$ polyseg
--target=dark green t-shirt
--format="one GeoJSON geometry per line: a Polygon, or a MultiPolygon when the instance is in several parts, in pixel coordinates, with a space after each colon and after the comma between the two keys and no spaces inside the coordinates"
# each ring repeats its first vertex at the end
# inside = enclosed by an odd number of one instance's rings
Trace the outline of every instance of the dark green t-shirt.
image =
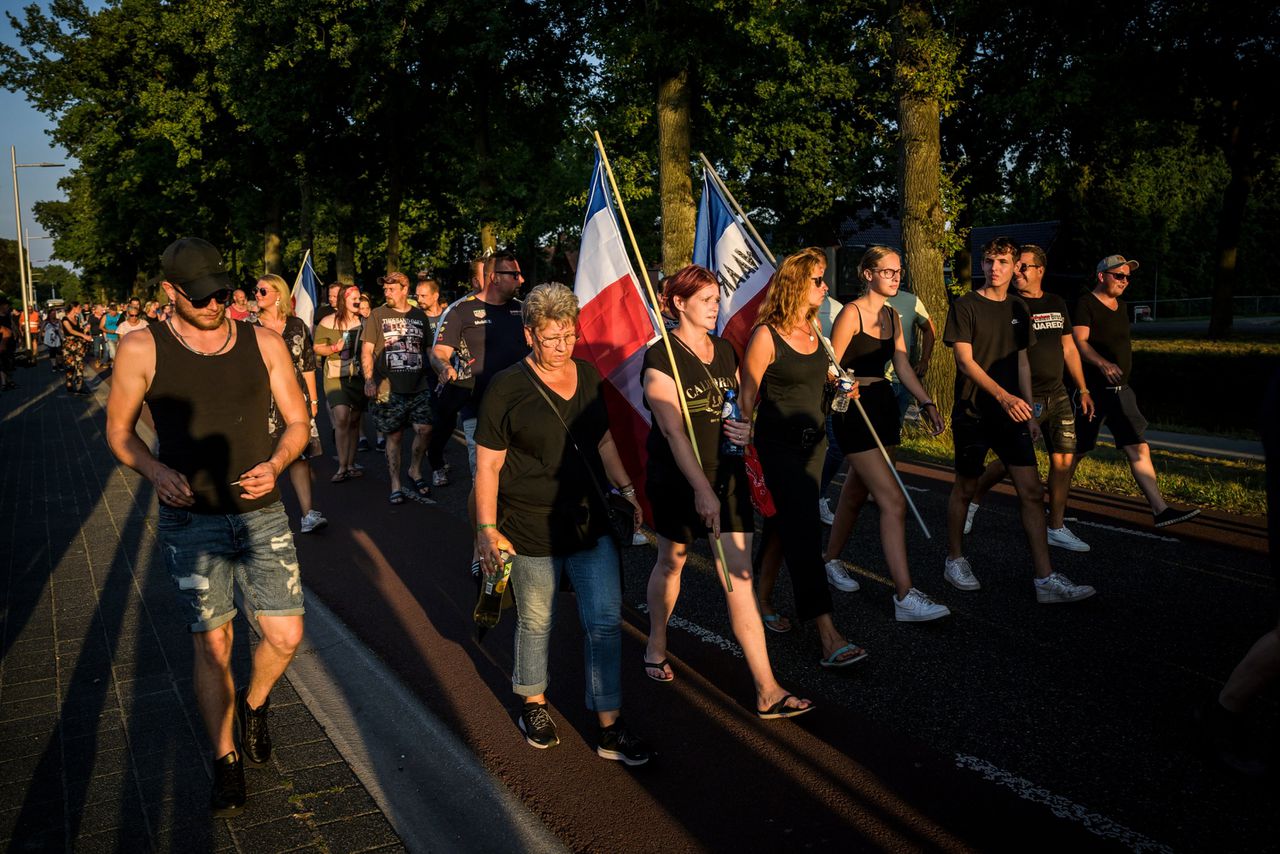
{"type": "MultiPolygon", "coordinates": [[[[1019,396],[1018,353],[1035,343],[1035,334],[1031,327],[1029,309],[1024,301],[1010,292],[1002,302],[988,299],[975,290],[958,298],[951,307],[943,337],[944,343],[952,347],[958,342],[971,344],[974,361],[1006,392],[1019,396]]],[[[1003,411],[992,397],[957,370],[955,384],[955,411],[971,417],[1003,416],[1003,411]]]]}
{"type": "Polygon", "coordinates": [[[481,402],[475,436],[476,444],[494,450],[507,451],[499,482],[497,524],[519,554],[530,556],[565,556],[589,547],[609,532],[606,512],[601,506],[590,476],[604,489],[609,486],[597,448],[609,426],[601,376],[591,364],[575,359],[579,381],[573,397],[565,401],[523,367],[524,360],[494,375],[481,402]],[[539,383],[560,412],[558,419],[533,383],[539,383]],[[570,441],[561,418],[571,431],[581,454],[570,441]]]}
{"type": "MultiPolygon", "coordinates": [[[[1073,325],[1089,327],[1090,331],[1088,343],[1101,357],[1118,365],[1124,374],[1119,385],[1128,384],[1132,365],[1132,358],[1129,317],[1126,303],[1119,299],[1115,310],[1108,308],[1091,292],[1080,297],[1073,313],[1073,325]]],[[[1098,368],[1086,362],[1084,368],[1086,383],[1092,390],[1115,384],[1107,380],[1098,368]]]]}

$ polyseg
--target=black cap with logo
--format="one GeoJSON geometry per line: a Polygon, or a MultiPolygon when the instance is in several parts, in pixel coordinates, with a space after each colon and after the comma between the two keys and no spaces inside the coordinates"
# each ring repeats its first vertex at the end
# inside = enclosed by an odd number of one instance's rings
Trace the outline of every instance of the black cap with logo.
{"type": "Polygon", "coordinates": [[[200,238],[184,237],[169,245],[161,256],[161,261],[164,280],[180,288],[189,299],[198,300],[206,298],[218,291],[232,288],[230,277],[224,266],[220,253],[213,245],[200,238]]]}

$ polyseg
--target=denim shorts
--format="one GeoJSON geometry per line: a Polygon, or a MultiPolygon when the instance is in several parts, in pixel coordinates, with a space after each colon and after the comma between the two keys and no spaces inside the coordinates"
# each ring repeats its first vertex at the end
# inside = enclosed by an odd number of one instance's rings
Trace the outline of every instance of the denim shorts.
{"type": "Polygon", "coordinates": [[[235,618],[234,585],[238,581],[246,603],[253,616],[297,616],[305,613],[298,560],[285,508],[278,502],[243,514],[201,514],[161,505],[158,526],[159,543],[182,613],[192,632],[208,632],[235,618]]]}

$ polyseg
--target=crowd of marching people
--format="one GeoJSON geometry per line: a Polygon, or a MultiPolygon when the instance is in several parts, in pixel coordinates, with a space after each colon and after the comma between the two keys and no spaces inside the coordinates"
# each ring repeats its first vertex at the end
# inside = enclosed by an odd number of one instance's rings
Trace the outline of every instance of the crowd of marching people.
{"type": "MultiPolygon", "coordinates": [[[[1196,514],[1172,508],[1160,497],[1130,377],[1128,327],[1121,295],[1138,262],[1112,255],[1099,262],[1094,286],[1074,309],[1042,289],[1044,250],[998,237],[983,249],[984,285],[954,301],[941,339],[955,357],[955,479],[948,505],[948,556],[937,574],[912,565],[904,533],[910,502],[893,465],[906,411],[914,404],[922,427],[937,436],[948,426],[925,381],[936,332],[922,305],[902,287],[902,257],[890,247],[871,247],[857,266],[863,293],[820,322],[829,301],[824,252],[810,247],[785,258],[774,273],[743,353],[716,334],[722,287],[710,271],[691,265],[664,278],[659,300],[667,331],[644,352],[640,381],[651,418],[643,492],[632,483],[613,436],[601,373],[574,353],[580,334],[577,298],[566,286],[549,282],[520,294],[525,280],[516,256],[498,252],[475,266],[470,292],[446,306],[436,279],[393,272],[379,278],[383,300],[376,308],[356,286],[331,285],[312,325],[295,316],[289,285],[275,274],[259,278],[252,294],[229,288],[216,249],[188,238],[165,252],[167,306],[69,307],[59,323],[68,390],[81,389],[83,356],[119,360],[107,418],[113,451],[156,483],[162,504],[161,530],[202,513],[247,514],[284,514],[261,469],[288,476],[301,506],[300,533],[324,528],[309,458],[322,452],[316,416],[327,408],[337,466],[325,491],[370,473],[357,461],[368,419],[386,456],[389,504],[433,503],[432,490],[463,478],[444,462],[443,448],[460,425],[473,484],[467,508],[475,536],[471,570],[477,581],[508,576],[517,615],[512,687],[522,706],[516,723],[530,746],[546,750],[559,741],[548,706],[549,644],[561,576],[571,582],[584,635],[585,705],[598,716],[598,755],[633,765],[647,763],[653,751],[622,716],[620,557],[647,513],[658,553],[646,589],[650,629],[640,667],[658,684],[681,678],[668,659],[667,627],[681,591],[681,575],[695,540],[709,543],[731,625],[753,680],[756,715],[767,721],[812,712],[815,703],[780,684],[771,666],[765,637],[810,622],[816,629],[815,662],[825,669],[850,667],[870,655],[836,619],[833,597],[858,591],[857,572],[840,557],[859,513],[872,500],[878,509],[880,546],[894,586],[894,618],[908,624],[947,618],[951,609],[922,589],[944,582],[963,596],[982,587],[964,548],[986,491],[1007,476],[1017,492],[1038,604],[1076,603],[1096,594],[1054,568],[1049,547],[1087,552],[1089,546],[1065,526],[1063,513],[1072,472],[1106,421],[1162,528],[1196,514]],[[179,381],[159,356],[205,367],[236,355],[267,368],[245,388],[187,390],[195,412],[204,396],[240,395],[238,406],[265,407],[256,446],[209,475],[209,461],[180,455],[191,439],[163,417],[179,381]],[[134,425],[143,400],[151,403],[161,441],[158,460],[134,443],[134,425]],[[774,607],[775,583],[784,562],[793,588],[793,616],[774,607]],[[1050,458],[1048,521],[1033,445],[1042,438],[1050,458]],[[822,496],[841,466],[847,471],[833,510],[822,496]],[[93,351],[99,332],[109,346],[93,351]]],[[[262,584],[256,613],[294,619],[266,637],[278,659],[260,662],[242,696],[210,694],[206,719],[216,748],[214,810],[226,815],[244,804],[243,773],[219,703],[233,704],[251,760],[271,752],[265,719],[269,690],[296,648],[302,611],[295,559],[284,583],[262,584]]],[[[230,630],[230,599],[214,602],[188,566],[170,566],[199,648],[219,667],[224,641],[204,634],[230,630]]]]}

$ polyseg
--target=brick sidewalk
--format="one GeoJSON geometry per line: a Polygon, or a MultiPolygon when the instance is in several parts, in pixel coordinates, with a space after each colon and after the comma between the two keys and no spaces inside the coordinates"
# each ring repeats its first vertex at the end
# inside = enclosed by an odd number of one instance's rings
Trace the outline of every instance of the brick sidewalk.
{"type": "MultiPolygon", "coordinates": [[[[284,851],[298,849],[335,852],[404,850],[393,829],[286,679],[272,692],[273,759],[261,768],[246,764],[249,804],[244,814],[228,821],[209,817],[209,748],[191,690],[192,646],[173,606],[169,578],[154,548],[155,501],[148,481],[116,464],[104,441],[104,409],[94,397],[70,397],[44,362],[17,375],[21,388],[0,395],[0,733],[0,845],[11,851],[284,851]]],[[[251,634],[242,614],[236,621],[235,669],[237,685],[248,678],[251,634]]]]}

